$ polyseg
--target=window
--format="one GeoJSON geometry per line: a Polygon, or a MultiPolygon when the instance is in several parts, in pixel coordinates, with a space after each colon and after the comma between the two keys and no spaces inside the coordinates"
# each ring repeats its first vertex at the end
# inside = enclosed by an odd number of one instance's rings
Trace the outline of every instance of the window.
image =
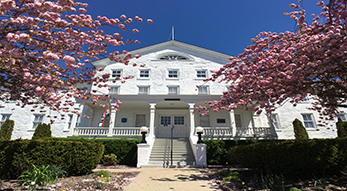
{"type": "Polygon", "coordinates": [[[110,87],[109,93],[112,94],[118,94],[119,90],[119,87],[117,86],[114,86],[110,87]]]}
{"type": "Polygon", "coordinates": [[[208,94],[208,86],[199,86],[198,90],[198,94],[208,94]]]}
{"type": "Polygon", "coordinates": [[[146,125],[146,115],[144,114],[136,114],[135,128],[136,127],[141,127],[146,125]]]}
{"type": "Polygon", "coordinates": [[[346,116],[346,114],[344,113],[339,113],[341,114],[336,114],[337,119],[340,118],[341,118],[342,121],[347,121],[346,116]]]}
{"type": "Polygon", "coordinates": [[[122,70],[112,70],[112,72],[111,77],[114,78],[120,78],[121,76],[121,74],[122,70]]]}
{"type": "Polygon", "coordinates": [[[197,70],[197,78],[206,78],[207,76],[207,70],[197,70]]]}
{"type": "Polygon", "coordinates": [[[177,86],[168,86],[168,94],[178,94],[179,92],[179,87],[177,86]]]}
{"type": "Polygon", "coordinates": [[[224,119],[217,119],[217,124],[225,124],[226,122],[226,120],[224,119]]]}
{"type": "Polygon", "coordinates": [[[161,123],[160,124],[164,126],[172,125],[171,124],[171,117],[169,116],[161,116],[161,123]]]}
{"type": "Polygon", "coordinates": [[[178,78],[178,70],[169,70],[168,73],[168,78],[178,78]]]}
{"type": "Polygon", "coordinates": [[[241,116],[240,114],[236,114],[234,115],[235,119],[235,123],[236,127],[242,127],[242,123],[241,116]]]}
{"type": "Polygon", "coordinates": [[[314,123],[314,119],[312,114],[302,114],[302,116],[304,120],[304,126],[307,128],[313,128],[315,127],[314,123]]]}
{"type": "Polygon", "coordinates": [[[140,94],[148,94],[149,92],[149,88],[147,85],[146,87],[144,86],[142,87],[138,87],[139,93],[140,94]]]}
{"type": "Polygon", "coordinates": [[[159,60],[187,60],[189,59],[183,56],[177,55],[166,55],[161,57],[160,56],[159,60]]]}
{"type": "Polygon", "coordinates": [[[2,115],[0,123],[0,128],[1,126],[6,120],[10,118],[11,114],[2,114],[1,117],[2,115]]]}
{"type": "Polygon", "coordinates": [[[174,125],[184,125],[184,117],[182,116],[175,116],[174,119],[174,125]]]}
{"type": "Polygon", "coordinates": [[[34,117],[33,128],[34,129],[42,122],[43,118],[44,115],[42,114],[34,114],[35,118],[34,117]]]}
{"type": "Polygon", "coordinates": [[[275,114],[272,114],[272,121],[273,125],[275,128],[276,129],[280,129],[279,116],[276,112],[275,114]]]}
{"type": "Polygon", "coordinates": [[[209,115],[204,115],[206,116],[200,115],[200,126],[203,127],[210,127],[210,124],[209,115]]]}
{"type": "Polygon", "coordinates": [[[70,129],[71,128],[72,118],[73,120],[73,116],[74,115],[70,114],[68,116],[69,120],[68,118],[68,125],[67,129],[70,129]]]}
{"type": "Polygon", "coordinates": [[[140,70],[140,76],[138,77],[143,78],[149,78],[149,70],[140,70]]]}

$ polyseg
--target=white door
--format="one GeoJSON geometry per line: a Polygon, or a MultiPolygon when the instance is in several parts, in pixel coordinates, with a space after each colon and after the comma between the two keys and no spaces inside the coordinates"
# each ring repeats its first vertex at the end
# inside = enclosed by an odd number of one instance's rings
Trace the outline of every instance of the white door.
{"type": "Polygon", "coordinates": [[[186,119],[184,115],[162,115],[159,120],[158,137],[171,137],[171,131],[173,132],[173,136],[174,138],[183,137],[187,137],[188,133],[187,131],[188,129],[186,123],[186,119]]]}

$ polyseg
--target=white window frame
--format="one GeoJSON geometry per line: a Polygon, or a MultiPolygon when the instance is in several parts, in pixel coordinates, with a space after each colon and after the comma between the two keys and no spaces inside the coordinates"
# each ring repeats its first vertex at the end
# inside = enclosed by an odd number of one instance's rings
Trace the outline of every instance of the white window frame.
{"type": "Polygon", "coordinates": [[[112,69],[111,72],[111,79],[120,78],[122,77],[122,70],[120,69],[112,69]]]}
{"type": "Polygon", "coordinates": [[[200,79],[204,79],[208,77],[208,74],[207,69],[197,69],[196,72],[196,78],[200,79]]]}
{"type": "Polygon", "coordinates": [[[9,114],[3,113],[5,114],[1,114],[0,129],[2,125],[7,119],[10,119],[10,116],[13,114],[9,114]]]}
{"type": "Polygon", "coordinates": [[[281,128],[280,123],[279,117],[278,113],[272,113],[271,115],[272,119],[271,117],[273,125],[275,128],[276,129],[280,129],[281,128]]]}
{"type": "Polygon", "coordinates": [[[209,86],[199,86],[198,89],[198,94],[201,95],[209,95],[209,86]],[[206,93],[205,91],[201,91],[203,90],[206,89],[206,93]]]}
{"type": "Polygon", "coordinates": [[[139,78],[142,79],[148,79],[150,76],[150,70],[148,69],[142,69],[144,70],[140,70],[139,73],[139,78]]]}
{"type": "Polygon", "coordinates": [[[302,114],[303,121],[305,128],[309,129],[313,129],[317,127],[316,126],[313,114],[311,113],[302,113],[301,116],[302,114]],[[310,120],[305,117],[306,116],[310,116],[311,119],[310,120]],[[312,124],[312,126],[307,125],[309,124],[312,124]]]}
{"type": "Polygon", "coordinates": [[[148,95],[150,91],[150,87],[148,86],[138,86],[138,94],[141,95],[148,95]],[[143,88],[146,88],[146,91],[139,91],[143,88]]]}
{"type": "Polygon", "coordinates": [[[342,121],[347,121],[346,113],[339,113],[337,114],[336,115],[337,121],[339,117],[340,119],[341,117],[342,121]]]}
{"type": "Polygon", "coordinates": [[[168,69],[168,79],[178,79],[179,77],[179,70],[177,69],[168,69]],[[170,72],[173,73],[177,73],[175,74],[170,74],[170,72]]]}
{"type": "Polygon", "coordinates": [[[109,90],[109,94],[119,94],[119,92],[120,86],[108,86],[112,89],[109,90]],[[115,88],[117,88],[117,90],[115,91],[111,91],[115,89],[115,88]]]}
{"type": "Polygon", "coordinates": [[[37,126],[41,123],[42,123],[44,115],[45,114],[34,114],[34,119],[32,129],[36,129],[37,126]]]}
{"type": "Polygon", "coordinates": [[[179,86],[167,86],[168,90],[168,94],[173,95],[178,95],[179,93],[179,86]],[[170,92],[170,89],[173,89],[176,88],[176,91],[174,92],[170,92]]]}
{"type": "Polygon", "coordinates": [[[71,129],[72,120],[73,118],[73,114],[68,114],[69,119],[68,120],[68,125],[66,129],[69,130],[71,129]]]}
{"type": "Polygon", "coordinates": [[[234,114],[235,124],[236,127],[238,128],[242,128],[243,124],[242,126],[242,115],[240,114],[234,114]],[[238,115],[239,119],[238,121],[237,117],[238,115]]]}

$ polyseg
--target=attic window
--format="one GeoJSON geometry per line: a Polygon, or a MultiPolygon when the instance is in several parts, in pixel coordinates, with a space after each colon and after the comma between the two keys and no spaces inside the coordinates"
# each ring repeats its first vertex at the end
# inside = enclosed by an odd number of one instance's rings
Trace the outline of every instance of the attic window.
{"type": "Polygon", "coordinates": [[[188,58],[183,56],[177,55],[166,55],[161,57],[160,56],[159,60],[188,60],[188,58]]]}

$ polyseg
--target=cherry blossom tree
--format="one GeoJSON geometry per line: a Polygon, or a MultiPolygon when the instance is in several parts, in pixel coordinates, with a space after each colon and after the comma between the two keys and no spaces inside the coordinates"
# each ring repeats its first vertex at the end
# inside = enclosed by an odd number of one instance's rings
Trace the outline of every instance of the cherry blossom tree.
{"type": "MultiPolygon", "coordinates": [[[[144,20],[137,16],[133,19],[122,15],[118,18],[108,18],[104,16],[93,17],[85,12],[88,4],[66,0],[0,0],[0,100],[5,101],[14,100],[23,106],[30,104],[49,106],[53,110],[68,111],[68,106],[74,104],[73,99],[91,99],[95,104],[100,99],[106,100],[108,95],[94,96],[92,92],[87,92],[85,88],[78,88],[78,84],[92,83],[96,86],[103,86],[110,74],[105,74],[101,77],[95,77],[96,70],[90,63],[94,60],[98,60],[98,56],[106,56],[113,60],[127,64],[133,55],[124,50],[125,56],[121,58],[118,51],[107,53],[107,47],[124,45],[126,43],[141,43],[137,40],[128,39],[123,41],[122,36],[116,31],[131,31],[138,34],[138,29],[127,29],[128,24],[134,21],[140,22],[144,20]],[[105,26],[114,27],[116,32],[112,34],[105,34],[101,29],[105,26]]],[[[153,22],[149,18],[148,23],[153,22]]]]}
{"type": "Polygon", "coordinates": [[[331,0],[326,3],[322,1],[318,2],[316,6],[321,6],[321,13],[318,15],[311,14],[312,19],[310,22],[304,8],[300,5],[294,4],[289,4],[295,11],[288,13],[284,13],[292,18],[296,22],[298,31],[293,32],[287,31],[283,33],[267,32],[262,32],[251,40],[252,44],[245,48],[244,52],[236,57],[230,57],[230,63],[225,65],[217,71],[213,71],[212,77],[205,80],[224,82],[231,85],[229,91],[223,93],[221,100],[210,102],[210,106],[214,107],[216,111],[223,109],[229,110],[234,109],[238,106],[243,106],[246,110],[249,106],[258,114],[265,110],[269,113],[274,110],[286,100],[290,100],[294,104],[299,102],[309,95],[316,96],[312,109],[319,111],[321,114],[333,117],[337,111],[338,107],[346,107],[347,80],[347,39],[346,32],[347,21],[346,0],[331,0]]]}

